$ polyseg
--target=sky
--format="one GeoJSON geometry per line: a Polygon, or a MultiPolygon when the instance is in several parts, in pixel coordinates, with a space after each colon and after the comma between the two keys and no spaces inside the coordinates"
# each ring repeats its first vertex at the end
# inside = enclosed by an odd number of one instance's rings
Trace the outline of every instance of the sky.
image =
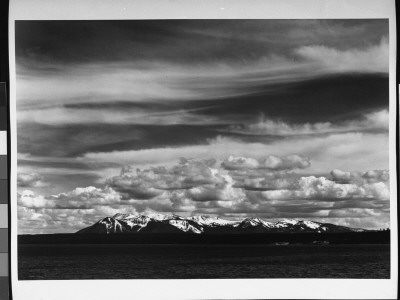
{"type": "Polygon", "coordinates": [[[151,20],[85,21],[16,21],[16,38],[18,166],[18,233],[47,233],[74,232],[92,224],[104,217],[120,213],[146,214],[153,212],[186,216],[206,215],[232,219],[257,217],[273,221],[284,219],[304,219],[355,227],[376,229],[389,227],[389,150],[388,146],[389,84],[388,20],[336,20],[151,20]]]}

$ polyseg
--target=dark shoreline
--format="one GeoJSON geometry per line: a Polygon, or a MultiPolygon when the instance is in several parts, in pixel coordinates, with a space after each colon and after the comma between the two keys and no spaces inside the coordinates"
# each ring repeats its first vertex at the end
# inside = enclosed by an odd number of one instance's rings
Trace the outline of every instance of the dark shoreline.
{"type": "Polygon", "coordinates": [[[31,235],[18,235],[18,245],[41,244],[140,244],[274,244],[278,243],[291,244],[390,244],[390,231],[377,231],[375,232],[326,233],[274,233],[252,234],[203,234],[199,235],[193,234],[113,234],[106,235],[100,234],[53,234],[31,235]]]}

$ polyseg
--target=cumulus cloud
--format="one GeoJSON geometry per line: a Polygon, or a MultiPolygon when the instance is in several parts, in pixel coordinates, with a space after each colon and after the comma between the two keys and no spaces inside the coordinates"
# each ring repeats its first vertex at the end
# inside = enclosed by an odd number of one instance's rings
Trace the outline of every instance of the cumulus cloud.
{"type": "Polygon", "coordinates": [[[225,180],[215,185],[205,185],[198,187],[196,187],[186,191],[185,196],[190,199],[194,201],[217,201],[219,205],[225,207],[229,207],[236,201],[242,201],[245,197],[244,191],[234,186],[234,181],[230,175],[220,175],[225,180]],[[224,201],[229,202],[228,204],[224,201]]]}
{"type": "Polygon", "coordinates": [[[348,184],[340,184],[323,177],[318,177],[310,176],[308,177],[302,177],[299,182],[301,190],[296,196],[307,198],[312,198],[316,199],[321,198],[335,199],[358,198],[366,198],[389,200],[389,186],[383,182],[375,183],[364,183],[358,184],[354,183],[348,184]]]}
{"type": "Polygon", "coordinates": [[[154,176],[154,172],[150,171],[151,170],[142,172],[139,169],[136,176],[130,173],[124,173],[120,176],[116,176],[108,180],[108,184],[114,188],[114,189],[123,194],[123,197],[126,199],[134,198],[143,199],[150,199],[160,195],[162,191],[153,187],[153,183],[149,177],[154,176]]]}
{"type": "Polygon", "coordinates": [[[331,178],[332,176],[333,181],[341,183],[349,183],[354,182],[355,179],[359,177],[359,173],[342,171],[337,169],[330,171],[331,178]]]}
{"type": "Polygon", "coordinates": [[[55,207],[55,204],[51,201],[49,201],[42,196],[35,196],[34,192],[30,190],[25,190],[20,193],[18,193],[18,205],[23,207],[32,208],[34,208],[55,207]]]}
{"type": "Polygon", "coordinates": [[[370,170],[366,172],[350,172],[342,171],[337,169],[333,169],[330,174],[333,181],[340,183],[363,183],[363,182],[371,184],[380,182],[389,183],[389,170],[370,170]]]}
{"type": "Polygon", "coordinates": [[[248,171],[250,178],[245,178],[242,180],[238,179],[235,186],[239,186],[247,190],[290,190],[298,188],[298,181],[296,177],[289,174],[284,174],[280,175],[272,173],[273,174],[263,174],[255,175],[248,171]]]}
{"type": "Polygon", "coordinates": [[[368,183],[387,182],[388,184],[389,180],[389,171],[387,170],[369,170],[371,171],[364,172],[362,175],[362,176],[368,183]]]}
{"type": "Polygon", "coordinates": [[[262,193],[265,199],[274,200],[297,199],[310,199],[334,201],[349,199],[358,199],[389,200],[389,186],[387,182],[376,182],[372,183],[366,182],[342,183],[338,183],[325,177],[306,176],[308,177],[301,177],[298,182],[299,188],[298,190],[284,190],[266,191],[262,193]]]}
{"type": "MultiPolygon", "coordinates": [[[[128,167],[123,169],[120,175],[113,177],[107,181],[108,185],[123,195],[123,199],[136,199],[141,200],[158,198],[167,198],[171,197],[171,191],[178,190],[185,190],[182,196],[195,201],[206,201],[225,200],[229,199],[235,194],[233,191],[233,181],[229,175],[221,173],[216,166],[216,160],[212,159],[197,160],[181,158],[179,164],[169,167],[160,166],[142,170],[128,167]]],[[[175,200],[179,195],[175,194],[175,200]]]]}
{"type": "Polygon", "coordinates": [[[292,155],[281,157],[270,155],[260,159],[230,156],[218,166],[215,159],[207,160],[181,159],[179,164],[171,167],[160,166],[142,170],[127,167],[122,170],[120,175],[110,178],[107,182],[108,186],[121,193],[123,199],[132,199],[143,200],[157,198],[162,199],[171,198],[175,199],[175,203],[183,198],[201,202],[212,201],[225,201],[245,198],[243,189],[273,189],[294,186],[296,183],[290,175],[285,175],[281,172],[296,169],[303,169],[310,165],[309,159],[296,155],[292,155]],[[182,190],[182,192],[171,195],[171,191],[182,190]]]}
{"type": "Polygon", "coordinates": [[[278,120],[267,119],[262,115],[257,123],[246,125],[235,125],[230,127],[230,132],[253,135],[273,135],[286,136],[307,135],[326,134],[341,133],[357,131],[375,130],[388,131],[389,125],[389,113],[387,109],[366,114],[359,120],[354,120],[342,122],[343,123],[334,124],[330,122],[295,124],[291,124],[278,120]]]}
{"type": "Polygon", "coordinates": [[[37,187],[43,185],[42,181],[43,177],[40,174],[36,173],[18,173],[17,178],[17,183],[19,187],[37,187]]]}
{"type": "Polygon", "coordinates": [[[286,170],[301,169],[306,168],[310,166],[309,158],[298,156],[300,155],[290,155],[282,157],[278,157],[273,155],[269,155],[264,158],[257,159],[251,158],[242,157],[228,156],[230,157],[222,162],[222,167],[228,170],[254,169],[286,170]]]}
{"type": "Polygon", "coordinates": [[[116,204],[120,202],[120,194],[115,191],[110,187],[100,188],[90,186],[88,187],[79,187],[69,192],[51,196],[50,199],[57,203],[57,207],[63,207],[67,206],[78,207],[89,207],[116,204]]]}
{"type": "Polygon", "coordinates": [[[120,202],[121,197],[119,193],[108,187],[103,189],[90,186],[82,188],[80,187],[68,192],[50,196],[36,195],[32,190],[24,190],[18,194],[18,205],[23,207],[32,208],[45,208],[68,209],[88,209],[94,206],[112,205],[120,202]]]}
{"type": "Polygon", "coordinates": [[[67,192],[49,196],[37,195],[32,190],[22,190],[18,196],[19,213],[22,227],[28,224],[35,224],[46,231],[48,225],[53,231],[61,224],[71,222],[73,228],[88,226],[94,218],[113,214],[119,211],[142,212],[154,211],[171,213],[196,214],[204,213],[225,216],[237,217],[243,214],[271,218],[299,217],[308,218],[376,218],[389,213],[389,173],[385,170],[374,170],[363,172],[351,172],[335,169],[327,176],[302,176],[295,173],[294,169],[300,169],[310,164],[309,160],[297,155],[280,157],[270,156],[259,159],[248,157],[230,157],[221,161],[213,159],[193,159],[181,158],[177,164],[170,166],[159,166],[146,169],[136,169],[131,166],[123,167],[119,175],[109,179],[103,187],[79,187],[67,192]]]}
{"type": "Polygon", "coordinates": [[[233,178],[235,187],[250,191],[279,190],[285,189],[292,190],[298,188],[298,180],[299,176],[292,170],[299,169],[303,169],[309,167],[311,164],[308,158],[295,155],[280,157],[270,155],[264,158],[258,159],[243,157],[237,157],[231,156],[221,162],[221,167],[228,170],[229,175],[233,178]]]}

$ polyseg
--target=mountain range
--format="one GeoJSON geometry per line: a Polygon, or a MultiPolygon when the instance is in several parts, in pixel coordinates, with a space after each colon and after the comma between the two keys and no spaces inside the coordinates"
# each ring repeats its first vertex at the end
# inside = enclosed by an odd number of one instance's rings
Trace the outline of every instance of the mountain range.
{"type": "Polygon", "coordinates": [[[301,233],[299,232],[312,233],[347,232],[364,232],[369,230],[358,228],[353,228],[326,223],[304,220],[285,219],[277,222],[271,222],[257,218],[246,218],[239,220],[226,220],[218,217],[202,216],[204,215],[185,217],[174,215],[153,214],[147,215],[117,214],[112,217],[106,217],[100,220],[96,223],[77,232],[79,234],[106,234],[125,233],[138,234],[161,233],[198,234],[235,234],[258,233],[301,233]]]}

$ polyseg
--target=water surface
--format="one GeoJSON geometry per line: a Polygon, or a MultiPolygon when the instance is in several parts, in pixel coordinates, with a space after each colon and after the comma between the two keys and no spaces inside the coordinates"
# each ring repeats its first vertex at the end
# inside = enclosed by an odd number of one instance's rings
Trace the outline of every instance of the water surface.
{"type": "Polygon", "coordinates": [[[18,251],[18,274],[20,280],[67,279],[193,279],[238,278],[390,278],[390,245],[235,245],[20,245],[18,251]]]}

